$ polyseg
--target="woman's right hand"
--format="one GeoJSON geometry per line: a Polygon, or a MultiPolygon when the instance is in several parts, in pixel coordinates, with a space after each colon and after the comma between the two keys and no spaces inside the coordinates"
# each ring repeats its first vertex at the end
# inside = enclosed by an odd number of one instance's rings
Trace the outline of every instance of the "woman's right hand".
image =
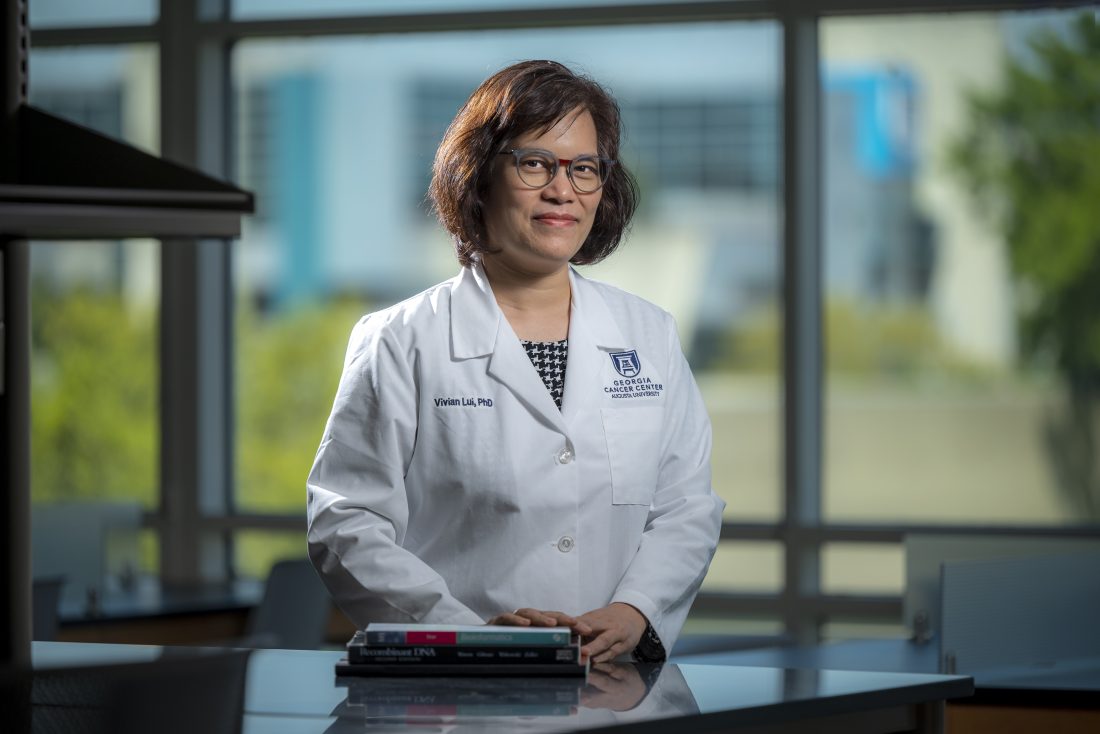
{"type": "Polygon", "coordinates": [[[589,624],[563,612],[555,611],[546,611],[529,608],[521,608],[509,613],[503,613],[492,618],[486,623],[492,625],[517,626],[568,627],[573,631],[583,636],[591,634],[592,630],[589,624]]]}

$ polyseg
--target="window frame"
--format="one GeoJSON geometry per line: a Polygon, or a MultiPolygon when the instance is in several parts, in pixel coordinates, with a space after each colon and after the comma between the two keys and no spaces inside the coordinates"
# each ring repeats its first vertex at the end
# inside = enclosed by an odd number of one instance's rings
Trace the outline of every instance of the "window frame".
{"type": "MultiPolygon", "coordinates": [[[[218,176],[232,177],[232,99],[229,64],[233,43],[246,38],[392,34],[477,30],[767,20],[780,23],[783,35],[782,180],[797,184],[782,187],[783,309],[783,511],[776,522],[724,522],[720,536],[726,540],[780,542],[785,552],[783,586],[779,594],[701,592],[694,607],[698,614],[778,618],[789,636],[801,642],[816,642],[827,621],[899,622],[903,606],[899,595],[825,594],[821,587],[821,551],[826,543],[901,543],[907,533],[1007,537],[1028,536],[1100,538],[1100,525],[1048,527],[917,524],[829,524],[822,517],[823,380],[822,181],[819,25],[822,18],[834,16],[1059,9],[1096,6],[1096,2],[1005,0],[721,0],[568,8],[521,8],[504,10],[249,20],[231,20],[228,0],[161,0],[158,21],[142,26],[76,27],[32,30],[32,47],[154,43],[160,55],[160,117],[163,155],[218,176]]],[[[161,428],[160,507],[144,520],[161,538],[161,574],[166,583],[232,578],[233,534],[241,529],[305,532],[305,515],[238,513],[233,507],[233,367],[231,242],[206,240],[195,247],[178,247],[165,240],[161,248],[161,428]]]]}

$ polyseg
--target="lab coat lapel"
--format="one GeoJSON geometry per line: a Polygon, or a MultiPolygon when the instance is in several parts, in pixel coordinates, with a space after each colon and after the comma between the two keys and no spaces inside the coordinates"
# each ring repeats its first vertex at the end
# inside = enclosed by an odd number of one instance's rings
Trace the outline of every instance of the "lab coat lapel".
{"type": "Polygon", "coordinates": [[[592,390],[602,387],[601,378],[605,360],[609,359],[610,352],[626,348],[625,340],[602,297],[590,283],[570,268],[572,298],[569,333],[568,352],[562,412],[562,416],[567,425],[571,425],[586,404],[592,404],[597,397],[592,390]]]}
{"type": "Polygon", "coordinates": [[[452,282],[450,304],[451,353],[455,360],[465,360],[490,355],[494,351],[500,321],[504,321],[503,315],[496,303],[488,282],[479,265],[464,268],[452,282]]]}
{"type": "Polygon", "coordinates": [[[502,384],[536,417],[564,433],[565,427],[562,416],[520,342],[496,302],[489,283],[479,263],[462,271],[453,288],[451,303],[451,328],[452,352],[456,360],[487,356],[486,371],[488,375],[502,384]]]}

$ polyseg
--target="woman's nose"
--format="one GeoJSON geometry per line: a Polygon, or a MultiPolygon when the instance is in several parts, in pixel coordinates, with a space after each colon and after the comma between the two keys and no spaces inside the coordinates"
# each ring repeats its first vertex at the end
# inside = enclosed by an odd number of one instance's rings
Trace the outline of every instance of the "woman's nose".
{"type": "Polygon", "coordinates": [[[567,168],[559,165],[551,181],[543,190],[544,196],[557,201],[565,201],[572,200],[574,189],[572,183],[568,177],[567,168]]]}

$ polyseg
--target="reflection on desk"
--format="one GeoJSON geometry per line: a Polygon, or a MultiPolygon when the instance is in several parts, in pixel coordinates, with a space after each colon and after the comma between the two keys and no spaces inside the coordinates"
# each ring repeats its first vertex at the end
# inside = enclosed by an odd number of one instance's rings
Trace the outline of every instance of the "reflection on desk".
{"type": "MultiPolygon", "coordinates": [[[[504,680],[484,679],[336,679],[332,671],[342,652],[262,650],[251,655],[246,683],[244,731],[334,732],[371,730],[429,731],[596,731],[630,722],[635,731],[710,731],[716,728],[746,727],[745,731],[809,731],[832,727],[837,730],[942,732],[942,701],[971,694],[973,685],[968,677],[956,676],[667,664],[663,666],[600,666],[586,681],[553,679],[504,680]]],[[[93,660],[153,660],[165,650],[157,647],[36,642],[32,651],[35,668],[88,664],[93,660]]]]}
{"type": "Polygon", "coordinates": [[[592,667],[586,681],[573,678],[540,678],[534,677],[488,678],[472,681],[462,678],[337,678],[337,686],[347,686],[347,700],[332,713],[342,718],[361,719],[365,722],[395,721],[440,724],[485,717],[578,717],[581,709],[629,712],[644,717],[646,710],[656,707],[673,715],[688,715],[698,713],[694,698],[677,668],[663,670],[661,665],[606,663],[592,667]]]}

